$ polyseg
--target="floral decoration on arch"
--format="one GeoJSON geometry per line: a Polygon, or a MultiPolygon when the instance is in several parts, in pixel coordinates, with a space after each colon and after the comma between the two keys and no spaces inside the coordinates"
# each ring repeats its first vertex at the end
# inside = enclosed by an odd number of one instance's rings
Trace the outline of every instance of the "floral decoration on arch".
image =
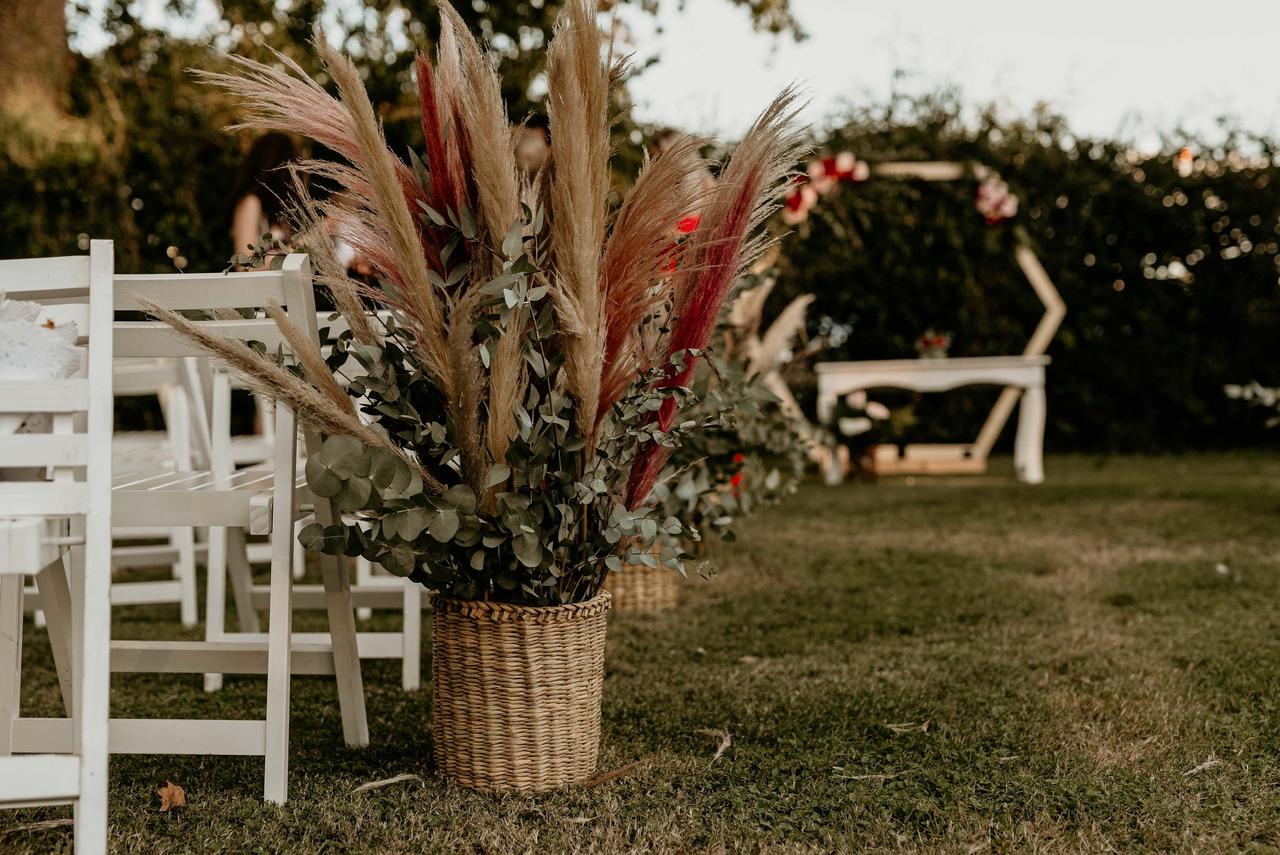
{"type": "Polygon", "coordinates": [[[1006,182],[993,172],[982,180],[977,190],[975,202],[978,211],[989,225],[997,225],[1015,216],[1018,210],[1019,198],[1011,191],[1006,182]]]}
{"type": "Polygon", "coordinates": [[[826,195],[843,182],[861,182],[870,178],[870,168],[868,164],[859,160],[850,152],[845,151],[833,156],[813,161],[809,164],[806,172],[795,177],[793,189],[787,195],[782,211],[783,220],[789,225],[795,225],[807,219],[811,208],[815,205],[820,195],[826,195]]]}
{"type": "MultiPolygon", "coordinates": [[[[812,209],[821,197],[827,195],[843,183],[862,183],[871,176],[870,164],[857,159],[853,153],[846,151],[835,155],[810,162],[805,172],[794,177],[792,188],[786,197],[781,213],[784,222],[788,225],[797,225],[807,220],[812,209]]],[[[975,207],[989,225],[998,225],[1016,216],[1019,206],[1019,200],[999,174],[982,170],[977,174],[982,177],[975,195],[975,207]]]]}

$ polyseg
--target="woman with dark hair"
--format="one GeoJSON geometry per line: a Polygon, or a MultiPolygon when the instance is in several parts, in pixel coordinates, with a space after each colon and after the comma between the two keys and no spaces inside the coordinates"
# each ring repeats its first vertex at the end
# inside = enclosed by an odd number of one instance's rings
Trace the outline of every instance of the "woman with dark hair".
{"type": "Polygon", "coordinates": [[[249,244],[257,245],[265,234],[270,234],[286,244],[292,233],[285,214],[286,204],[290,194],[290,177],[286,165],[300,154],[292,138],[284,134],[271,132],[256,139],[249,150],[235,183],[228,214],[228,218],[235,254],[249,254],[249,244]]]}

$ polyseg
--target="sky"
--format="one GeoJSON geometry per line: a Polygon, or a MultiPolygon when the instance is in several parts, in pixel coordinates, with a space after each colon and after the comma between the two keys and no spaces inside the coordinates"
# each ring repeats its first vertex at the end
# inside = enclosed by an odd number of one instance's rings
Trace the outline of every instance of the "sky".
{"type": "Polygon", "coordinates": [[[1080,135],[1121,135],[1149,145],[1157,142],[1159,130],[1212,131],[1220,114],[1237,115],[1250,130],[1274,131],[1280,128],[1280,0],[1232,0],[1223,4],[1191,0],[1075,0],[1069,3],[1021,0],[794,0],[791,5],[810,38],[799,43],[753,33],[745,13],[733,14],[724,0],[686,0],[683,12],[668,0],[656,23],[634,13],[627,18],[641,58],[658,51],[662,60],[631,85],[641,118],[706,133],[738,135],[775,92],[794,79],[807,86],[813,98],[807,119],[819,123],[843,105],[883,101],[893,88],[894,71],[905,71],[899,90],[925,91],[948,85],[959,86],[969,104],[995,104],[1012,112],[1026,113],[1039,101],[1048,102],[1080,135]]]}
{"type": "MultiPolygon", "coordinates": [[[[1010,113],[1026,113],[1038,102],[1048,102],[1082,136],[1121,136],[1148,148],[1157,145],[1160,132],[1183,128],[1212,136],[1219,115],[1235,116],[1245,128],[1261,132],[1280,132],[1280,0],[1231,0],[1219,3],[1183,0],[931,0],[790,0],[808,39],[799,42],[752,32],[747,13],[723,0],[664,0],[657,19],[624,7],[623,18],[633,36],[637,60],[657,55],[662,60],[632,81],[638,119],[731,138],[740,135],[757,112],[785,85],[795,80],[807,88],[813,100],[805,118],[818,125],[845,105],[883,102],[894,87],[895,72],[906,73],[896,84],[900,91],[917,92],[957,85],[970,105],[994,104],[1010,113]]],[[[207,0],[192,21],[165,24],[193,35],[215,14],[207,0]]],[[[136,0],[150,22],[164,21],[163,0],[136,0]]],[[[78,47],[93,50],[92,34],[78,47]]]]}

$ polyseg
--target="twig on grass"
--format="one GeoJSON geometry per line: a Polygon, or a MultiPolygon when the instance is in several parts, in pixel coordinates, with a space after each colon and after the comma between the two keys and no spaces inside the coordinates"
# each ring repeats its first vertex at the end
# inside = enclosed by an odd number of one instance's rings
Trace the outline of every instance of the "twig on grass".
{"type": "Polygon", "coordinates": [[[399,783],[410,781],[415,781],[422,782],[422,778],[416,774],[408,773],[403,773],[389,778],[368,782],[358,786],[351,791],[352,794],[382,788],[399,783]]]}
{"type": "Polygon", "coordinates": [[[932,720],[926,720],[921,723],[912,722],[900,723],[886,723],[884,726],[894,733],[899,735],[918,731],[922,733],[927,733],[932,720]]]}
{"type": "Polygon", "coordinates": [[[632,762],[625,765],[601,774],[585,783],[582,788],[591,788],[627,774],[635,770],[641,766],[645,760],[641,759],[632,762]]]}
{"type": "Polygon", "coordinates": [[[1222,761],[1214,757],[1210,756],[1206,761],[1183,773],[1183,778],[1189,778],[1222,764],[1222,761]]]}
{"type": "Polygon", "coordinates": [[[11,828],[0,830],[0,835],[28,831],[40,831],[49,830],[62,827],[70,827],[74,826],[74,819],[70,818],[48,820],[17,826],[11,828]]]}
{"type": "Polygon", "coordinates": [[[905,774],[904,772],[852,775],[844,773],[844,767],[833,767],[833,776],[839,779],[846,780],[857,781],[870,780],[880,782],[891,780],[905,774]]]}

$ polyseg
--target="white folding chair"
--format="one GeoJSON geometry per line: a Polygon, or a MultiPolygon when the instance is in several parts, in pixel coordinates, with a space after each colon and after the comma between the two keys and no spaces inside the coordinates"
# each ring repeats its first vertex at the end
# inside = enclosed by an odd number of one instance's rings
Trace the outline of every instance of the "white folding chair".
{"type": "MultiPolygon", "coordinates": [[[[244,755],[265,757],[264,799],[281,804],[287,799],[290,674],[333,675],[336,680],[345,741],[352,746],[368,745],[368,731],[349,582],[339,562],[326,556],[322,565],[329,629],[327,634],[296,636],[292,631],[293,524],[312,505],[319,521],[333,520],[334,510],[328,500],[315,501],[301,484],[297,471],[297,431],[292,411],[276,407],[273,467],[227,471],[124,473],[113,478],[114,522],[121,526],[209,526],[210,602],[224,595],[214,584],[226,554],[217,535],[230,527],[273,537],[268,632],[231,640],[195,641],[116,641],[111,644],[111,668],[113,672],[266,674],[266,712],[262,720],[113,719],[110,723],[110,749],[116,753],[244,755]]],[[[173,310],[260,308],[275,299],[301,327],[316,334],[311,276],[306,256],[290,255],[282,270],[232,274],[185,274],[115,277],[115,309],[136,312],[148,301],[173,310]]],[[[154,321],[116,321],[115,352],[121,358],[191,357],[204,354],[165,325],[154,321]]],[[[265,317],[233,320],[195,321],[217,336],[262,341],[271,350],[289,347],[273,321],[265,317]]],[[[46,746],[64,744],[68,735],[65,720],[17,720],[14,741],[25,750],[47,750],[46,746]]],[[[306,430],[307,442],[314,445],[319,437],[306,430]]],[[[58,632],[50,612],[50,636],[58,632]]]]}
{"type": "MultiPolygon", "coordinates": [[[[351,590],[358,618],[368,620],[374,609],[400,611],[402,616],[401,631],[362,631],[357,633],[359,654],[362,659],[399,659],[401,663],[402,689],[416,692],[421,686],[421,661],[422,611],[427,602],[420,585],[376,569],[371,562],[359,557],[354,561],[356,578],[351,590]]],[[[269,597],[269,587],[252,582],[249,565],[263,559],[255,544],[244,545],[243,540],[226,544],[231,561],[224,564],[228,570],[241,632],[256,632],[256,609],[265,608],[269,597]],[[245,589],[250,591],[252,609],[243,608],[245,589]],[[248,559],[240,562],[238,554],[242,548],[248,559]]],[[[230,394],[236,383],[226,372],[217,372],[213,378],[212,427],[213,456],[228,466],[257,462],[252,457],[253,441],[260,442],[259,436],[248,442],[237,443],[230,433],[230,394]]],[[[295,585],[294,607],[300,610],[325,608],[324,590],[320,585],[295,585]]],[[[210,598],[205,630],[209,637],[223,637],[226,616],[216,605],[223,600],[210,598]]],[[[327,327],[332,338],[347,328],[341,318],[331,322],[327,313],[317,316],[317,327],[327,327]]],[[[219,675],[206,676],[206,688],[212,691],[221,687],[219,675]]],[[[259,414],[271,412],[271,403],[258,401],[259,414]]],[[[213,578],[215,569],[210,565],[210,586],[226,584],[213,578]]],[[[224,637],[235,638],[237,633],[231,632],[224,637]]]]}
{"type": "Polygon", "coordinates": [[[0,262],[0,285],[12,298],[73,304],[88,309],[78,331],[87,346],[87,377],[63,380],[0,381],[0,412],[51,415],[52,433],[0,435],[0,470],[22,467],[24,480],[0,482],[0,756],[0,808],[73,803],[75,812],[74,846],[79,853],[106,853],[110,613],[112,362],[112,243],[93,240],[89,256],[0,262]],[[52,623],[75,628],[68,636],[51,637],[60,682],[71,719],[60,751],[26,756],[12,755],[19,717],[24,576],[33,574],[48,582],[45,607],[52,623]],[[71,552],[71,586],[62,560],[71,552]]]}
{"type": "MultiPolygon", "coordinates": [[[[133,471],[189,471],[208,467],[209,437],[199,374],[195,359],[121,360],[114,365],[114,394],[117,399],[158,398],[164,418],[164,431],[116,431],[112,440],[113,470],[117,474],[133,471]]],[[[170,567],[172,579],[115,582],[112,588],[112,605],[128,605],[178,603],[183,626],[194,627],[198,621],[196,570],[198,548],[193,527],[135,529],[117,527],[114,532],[113,565],[115,569],[170,567]],[[140,540],[161,541],[157,543],[139,544],[140,540]]]]}

